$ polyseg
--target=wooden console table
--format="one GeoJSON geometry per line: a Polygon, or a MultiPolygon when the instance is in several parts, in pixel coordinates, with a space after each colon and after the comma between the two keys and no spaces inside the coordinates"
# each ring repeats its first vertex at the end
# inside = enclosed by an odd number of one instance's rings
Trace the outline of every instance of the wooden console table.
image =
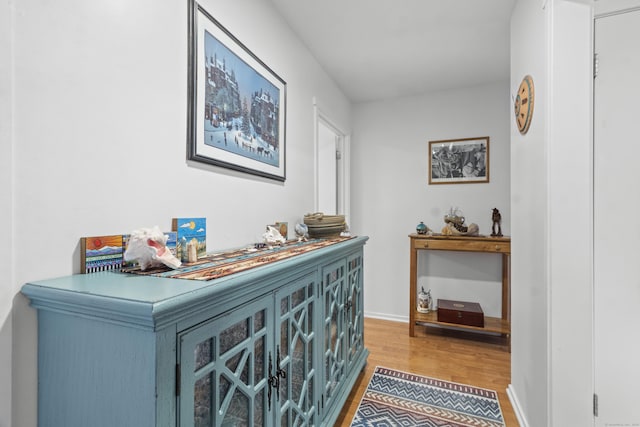
{"type": "Polygon", "coordinates": [[[486,332],[497,333],[506,336],[510,347],[510,237],[470,237],[433,235],[435,236],[419,235],[414,233],[409,235],[410,239],[410,301],[409,314],[410,320],[409,333],[411,337],[415,336],[415,324],[426,325],[435,325],[478,332],[486,332]],[[417,280],[418,254],[419,250],[432,250],[495,253],[502,254],[502,316],[498,318],[485,316],[485,324],[484,328],[450,323],[438,322],[437,317],[437,306],[430,313],[422,313],[417,311],[417,280]]]}

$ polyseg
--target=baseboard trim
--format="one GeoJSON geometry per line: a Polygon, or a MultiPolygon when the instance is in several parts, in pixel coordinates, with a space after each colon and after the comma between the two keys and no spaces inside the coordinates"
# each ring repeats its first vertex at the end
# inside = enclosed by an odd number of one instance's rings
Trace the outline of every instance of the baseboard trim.
{"type": "Polygon", "coordinates": [[[366,317],[378,319],[398,322],[407,323],[409,322],[409,318],[406,316],[401,316],[383,313],[368,312],[366,310],[364,313],[365,318],[366,317]]]}
{"type": "Polygon", "coordinates": [[[509,384],[506,391],[515,414],[520,427],[530,427],[523,412],[515,391],[512,385],[513,384],[509,384]]]}

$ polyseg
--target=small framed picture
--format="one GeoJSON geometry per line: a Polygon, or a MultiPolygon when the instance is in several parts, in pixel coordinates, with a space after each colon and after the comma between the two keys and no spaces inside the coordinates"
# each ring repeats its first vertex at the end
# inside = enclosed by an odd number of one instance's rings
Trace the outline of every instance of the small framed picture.
{"type": "Polygon", "coordinates": [[[429,184],[487,183],[489,182],[489,137],[469,138],[445,140],[429,141],[429,184]]]}

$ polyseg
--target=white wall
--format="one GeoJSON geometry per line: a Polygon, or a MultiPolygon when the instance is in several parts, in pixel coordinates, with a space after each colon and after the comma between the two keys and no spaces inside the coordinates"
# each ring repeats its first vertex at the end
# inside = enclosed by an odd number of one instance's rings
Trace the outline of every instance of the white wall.
{"type": "Polygon", "coordinates": [[[547,91],[547,52],[546,15],[539,1],[524,0],[517,3],[512,15],[511,26],[511,90],[514,95],[523,77],[528,74],[533,77],[535,88],[534,113],[529,131],[526,135],[521,135],[511,119],[511,197],[512,225],[512,360],[511,391],[516,395],[530,426],[547,426],[548,405],[547,401],[548,361],[548,309],[547,292],[548,270],[547,248],[548,244],[548,188],[547,143],[546,130],[548,102],[547,91]]]}
{"type": "MultiPolygon", "coordinates": [[[[172,216],[202,216],[207,218],[209,248],[224,248],[252,243],[263,233],[264,225],[276,221],[300,222],[303,215],[313,209],[313,96],[317,97],[334,122],[350,132],[350,103],[267,2],[248,0],[210,0],[202,2],[209,12],[287,82],[287,179],[285,184],[186,161],[187,53],[187,1],[170,2],[138,1],[58,1],[20,0],[0,5],[1,29],[16,40],[13,55],[1,34],[1,64],[11,64],[15,73],[14,104],[3,96],[0,105],[0,119],[10,119],[14,134],[10,139],[1,135],[0,183],[2,190],[2,224],[15,234],[13,269],[15,278],[0,287],[0,396],[12,396],[12,403],[0,398],[0,426],[26,427],[36,425],[36,315],[18,291],[24,282],[79,272],[79,238],[83,236],[124,233],[143,226],[158,225],[168,230],[172,216]],[[4,221],[12,212],[4,210],[4,200],[13,198],[14,220],[4,221]],[[7,318],[10,308],[13,314],[13,331],[7,331],[7,318]],[[8,175],[13,167],[15,186],[11,189],[8,175]],[[3,156],[14,148],[14,161],[3,156]],[[4,381],[13,369],[13,384],[4,381]]],[[[0,91],[9,88],[4,67],[0,73],[0,91]]],[[[7,252],[11,244],[0,238],[0,256],[7,252]]]]}
{"type": "MultiPolygon", "coordinates": [[[[367,315],[408,320],[409,246],[408,234],[415,232],[416,225],[422,221],[438,233],[444,225],[443,217],[452,205],[461,207],[468,223],[478,223],[481,234],[491,234],[491,208],[498,207],[502,214],[503,234],[510,235],[509,130],[510,99],[506,81],[489,85],[439,92],[426,95],[355,105],[353,113],[351,207],[355,233],[367,233],[370,237],[367,247],[365,310],[367,315]],[[490,136],[490,183],[477,184],[428,185],[428,140],[490,136]]],[[[421,256],[419,284],[431,288],[434,299],[447,297],[480,302],[487,315],[500,316],[501,257],[488,254],[455,254],[431,253],[421,256]],[[451,265],[450,271],[444,271],[443,265],[451,265]]]]}
{"type": "Polygon", "coordinates": [[[509,393],[523,426],[544,426],[589,425],[593,423],[591,403],[593,390],[592,351],[592,293],[591,262],[592,232],[591,177],[592,17],[590,2],[519,0],[513,13],[511,24],[511,86],[515,92],[524,74],[531,74],[535,81],[535,112],[529,133],[523,137],[511,124],[511,195],[513,220],[512,297],[513,316],[512,331],[512,375],[509,393]]]}
{"type": "Polygon", "coordinates": [[[13,209],[12,196],[12,118],[11,114],[12,96],[12,76],[9,58],[11,57],[11,19],[10,2],[0,2],[0,154],[0,209],[0,224],[4,225],[2,232],[4,237],[0,241],[0,269],[3,273],[0,282],[0,397],[0,427],[6,427],[10,426],[11,408],[11,360],[12,354],[11,339],[12,319],[11,308],[14,291],[13,277],[12,244],[12,213],[13,209]]]}

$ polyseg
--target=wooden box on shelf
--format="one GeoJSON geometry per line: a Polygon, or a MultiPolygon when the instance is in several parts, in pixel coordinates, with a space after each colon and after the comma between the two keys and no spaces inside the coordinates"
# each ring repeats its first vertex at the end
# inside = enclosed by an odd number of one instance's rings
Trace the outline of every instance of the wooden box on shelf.
{"type": "Polygon", "coordinates": [[[479,327],[484,327],[484,314],[479,304],[472,302],[446,300],[442,299],[438,299],[437,306],[437,318],[439,322],[444,322],[479,327]]]}

